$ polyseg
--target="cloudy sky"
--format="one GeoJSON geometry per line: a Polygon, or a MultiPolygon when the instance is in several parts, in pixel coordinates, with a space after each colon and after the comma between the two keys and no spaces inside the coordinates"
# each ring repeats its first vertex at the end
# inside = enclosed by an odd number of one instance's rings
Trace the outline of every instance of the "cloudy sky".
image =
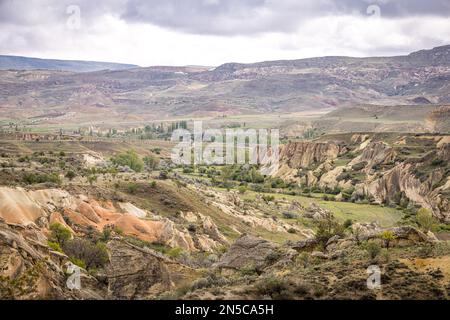
{"type": "Polygon", "coordinates": [[[108,61],[138,64],[142,66],[157,65],[204,65],[213,66],[228,62],[254,62],[266,60],[289,59],[329,55],[374,56],[404,54],[421,49],[450,44],[450,0],[232,0],[0,0],[0,54],[5,54],[49,58],[108,61]]]}

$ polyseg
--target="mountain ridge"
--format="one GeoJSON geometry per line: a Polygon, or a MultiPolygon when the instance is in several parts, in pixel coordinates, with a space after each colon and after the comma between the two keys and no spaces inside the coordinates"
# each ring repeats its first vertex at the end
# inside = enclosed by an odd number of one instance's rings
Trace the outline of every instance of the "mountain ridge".
{"type": "Polygon", "coordinates": [[[95,61],[73,60],[51,59],[46,59],[30,57],[10,55],[0,55],[0,70],[55,70],[74,72],[87,72],[98,71],[107,69],[112,70],[121,70],[125,69],[138,68],[138,65],[95,61]]]}
{"type": "Polygon", "coordinates": [[[316,109],[342,108],[363,105],[450,105],[450,45],[416,52],[406,56],[365,58],[329,57],[296,60],[264,62],[253,64],[224,64],[216,68],[159,66],[140,68],[71,73],[56,71],[0,71],[0,118],[21,118],[25,111],[29,117],[44,117],[50,110],[72,115],[66,121],[73,121],[74,117],[86,117],[90,121],[96,120],[103,121],[99,108],[119,120],[129,117],[145,120],[175,116],[208,115],[214,116],[280,112],[285,113],[316,109]]]}

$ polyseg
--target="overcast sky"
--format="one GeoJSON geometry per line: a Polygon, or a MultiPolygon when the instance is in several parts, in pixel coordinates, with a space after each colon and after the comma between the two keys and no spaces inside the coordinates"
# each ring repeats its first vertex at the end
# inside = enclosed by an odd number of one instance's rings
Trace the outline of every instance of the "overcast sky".
{"type": "Polygon", "coordinates": [[[227,62],[254,62],[267,60],[290,59],[329,55],[372,56],[405,54],[417,50],[450,44],[450,0],[230,0],[21,0],[0,0],[0,54],[19,55],[46,58],[108,61],[138,64],[142,66],[159,65],[201,65],[214,66],[227,62]]]}

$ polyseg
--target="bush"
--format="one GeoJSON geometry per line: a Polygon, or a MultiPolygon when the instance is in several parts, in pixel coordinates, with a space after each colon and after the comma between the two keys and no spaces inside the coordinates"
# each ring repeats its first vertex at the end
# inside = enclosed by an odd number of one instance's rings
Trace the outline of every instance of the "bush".
{"type": "Polygon", "coordinates": [[[111,160],[113,164],[123,166],[127,166],[136,172],[141,172],[144,167],[144,163],[139,157],[137,153],[133,150],[129,150],[129,151],[120,154],[112,158],[111,160]]]}
{"type": "Polygon", "coordinates": [[[182,171],[184,174],[192,174],[194,171],[195,170],[191,167],[184,167],[182,171]]]}
{"type": "Polygon", "coordinates": [[[380,245],[374,242],[368,242],[366,246],[366,250],[369,255],[369,257],[373,260],[378,256],[381,251],[381,249],[380,245]]]}
{"type": "Polygon", "coordinates": [[[103,228],[102,233],[100,239],[105,242],[106,242],[110,239],[112,231],[110,227],[104,227],[104,230],[103,228]]]}
{"type": "Polygon", "coordinates": [[[86,264],[83,260],[75,258],[71,258],[70,261],[77,266],[83,269],[87,269],[86,264]]]}
{"type": "Polygon", "coordinates": [[[325,245],[328,240],[332,237],[336,235],[343,236],[345,230],[342,224],[340,224],[330,213],[330,216],[326,218],[322,219],[317,222],[317,227],[316,237],[319,242],[324,245],[325,245]]]}
{"type": "Polygon", "coordinates": [[[395,240],[396,237],[392,231],[386,230],[381,234],[381,238],[384,242],[385,247],[386,247],[388,250],[391,242],[391,241],[395,240]]]}
{"type": "Polygon", "coordinates": [[[273,202],[275,199],[275,197],[271,195],[265,195],[261,198],[267,203],[268,202],[273,202]]]}
{"type": "Polygon", "coordinates": [[[416,215],[416,219],[419,226],[426,232],[427,232],[433,229],[436,224],[436,221],[432,215],[432,213],[428,210],[424,208],[420,208],[422,209],[419,209],[416,215]]]}
{"type": "Polygon", "coordinates": [[[47,244],[50,249],[54,251],[56,251],[62,253],[63,251],[59,243],[50,241],[48,241],[47,244]]]}
{"type": "Polygon", "coordinates": [[[159,158],[155,157],[150,155],[143,158],[143,161],[148,169],[152,171],[153,170],[154,170],[158,167],[160,160],[159,162],[159,158]]]}
{"type": "Polygon", "coordinates": [[[87,180],[90,185],[92,186],[97,180],[97,176],[95,175],[92,175],[88,176],[87,180]]]}
{"type": "Polygon", "coordinates": [[[129,183],[127,187],[127,189],[128,193],[133,194],[135,194],[136,193],[138,189],[138,185],[134,183],[129,183]]]}
{"type": "Polygon", "coordinates": [[[54,173],[50,174],[41,174],[29,173],[25,173],[22,178],[23,182],[27,184],[31,184],[44,183],[48,182],[49,183],[61,184],[61,180],[58,174],[54,173]]]}
{"type": "Polygon", "coordinates": [[[354,222],[350,219],[348,219],[344,221],[343,226],[346,230],[347,229],[351,227],[353,223],[354,222]]]}
{"type": "Polygon", "coordinates": [[[71,170],[70,170],[66,173],[65,177],[69,179],[70,181],[74,179],[76,176],[75,172],[71,170]]]}
{"type": "Polygon", "coordinates": [[[168,256],[175,259],[179,258],[183,253],[183,249],[178,247],[176,247],[171,249],[167,252],[167,254],[168,256]]]}
{"type": "Polygon", "coordinates": [[[253,264],[248,264],[244,266],[239,270],[241,276],[253,276],[258,274],[258,272],[256,268],[253,264]]]}
{"type": "Polygon", "coordinates": [[[59,244],[60,245],[64,245],[72,236],[71,231],[62,225],[62,224],[58,223],[54,223],[50,225],[50,229],[51,233],[50,238],[51,242],[55,242],[59,244]]]}
{"type": "Polygon", "coordinates": [[[247,192],[247,187],[245,186],[239,186],[238,188],[238,192],[241,194],[245,194],[246,190],[247,192]]]}
{"type": "Polygon", "coordinates": [[[106,247],[103,243],[94,243],[87,240],[81,239],[75,239],[66,242],[63,247],[66,254],[70,257],[79,261],[83,261],[87,269],[102,267],[107,263],[109,258],[108,253],[106,247]]]}
{"type": "Polygon", "coordinates": [[[444,160],[440,159],[434,159],[431,163],[432,166],[439,166],[443,164],[444,162],[444,160]]]}
{"type": "Polygon", "coordinates": [[[255,285],[255,288],[260,295],[264,296],[268,296],[276,300],[288,300],[293,298],[292,293],[290,289],[293,286],[289,282],[283,279],[276,278],[272,277],[268,277],[263,279],[255,285]]]}

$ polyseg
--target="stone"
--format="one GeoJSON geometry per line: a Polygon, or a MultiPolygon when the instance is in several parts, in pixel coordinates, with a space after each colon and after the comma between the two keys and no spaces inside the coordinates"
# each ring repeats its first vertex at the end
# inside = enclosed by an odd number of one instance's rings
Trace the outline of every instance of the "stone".
{"type": "Polygon", "coordinates": [[[265,266],[267,257],[274,253],[276,249],[275,245],[261,238],[249,235],[243,235],[233,243],[228,252],[225,253],[218,262],[213,266],[223,268],[239,269],[249,265],[252,265],[256,267],[265,266]]]}

